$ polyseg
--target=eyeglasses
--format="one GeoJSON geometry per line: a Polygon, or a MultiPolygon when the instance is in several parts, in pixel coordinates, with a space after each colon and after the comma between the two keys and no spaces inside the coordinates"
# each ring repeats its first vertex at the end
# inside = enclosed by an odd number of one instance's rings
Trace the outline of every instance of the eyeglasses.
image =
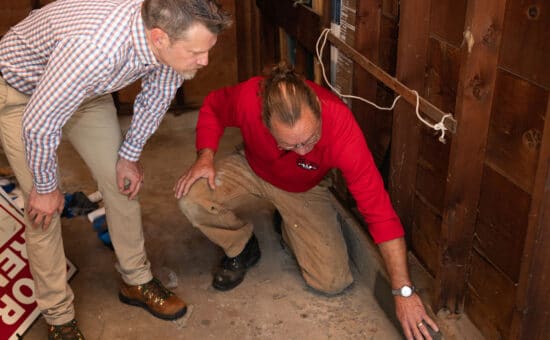
{"type": "Polygon", "coordinates": [[[294,145],[284,145],[286,144],[281,145],[280,143],[276,146],[281,150],[289,151],[293,151],[299,149],[312,147],[314,145],[320,140],[321,136],[321,124],[318,124],[318,126],[315,133],[309,138],[305,142],[296,144],[294,145]]]}

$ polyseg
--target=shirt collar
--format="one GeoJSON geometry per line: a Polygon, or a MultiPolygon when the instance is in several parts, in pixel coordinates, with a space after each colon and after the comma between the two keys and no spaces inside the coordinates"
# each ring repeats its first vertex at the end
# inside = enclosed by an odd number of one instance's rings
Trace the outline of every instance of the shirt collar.
{"type": "Polygon", "coordinates": [[[145,65],[159,65],[159,63],[154,55],[150,49],[148,45],[146,37],[145,28],[141,15],[141,2],[137,9],[134,13],[134,17],[132,21],[131,32],[135,52],[140,62],[145,65]]]}

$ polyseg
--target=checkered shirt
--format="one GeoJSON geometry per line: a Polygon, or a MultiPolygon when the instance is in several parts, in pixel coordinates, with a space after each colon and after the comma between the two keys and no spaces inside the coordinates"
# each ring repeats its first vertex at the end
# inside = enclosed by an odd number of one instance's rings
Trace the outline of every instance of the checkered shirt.
{"type": "Polygon", "coordinates": [[[50,192],[58,188],[56,150],[60,142],[62,127],[85,99],[116,91],[142,78],[142,89],[134,101],[134,113],[130,127],[119,150],[119,156],[131,161],[137,161],[146,141],[158,127],[183,79],[172,69],[158,62],[148,47],[140,11],[142,0],[58,0],[39,10],[34,11],[24,20],[10,29],[0,42],[0,70],[5,81],[17,90],[30,96],[23,118],[23,136],[25,144],[27,162],[33,174],[35,187],[40,194],[50,192]]]}

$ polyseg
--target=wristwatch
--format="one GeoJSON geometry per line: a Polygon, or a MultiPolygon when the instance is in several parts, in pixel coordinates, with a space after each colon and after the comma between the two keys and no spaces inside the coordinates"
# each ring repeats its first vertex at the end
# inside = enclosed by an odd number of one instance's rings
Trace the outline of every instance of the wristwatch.
{"type": "Polygon", "coordinates": [[[415,292],[415,288],[414,285],[405,285],[400,288],[396,289],[392,289],[392,295],[396,296],[409,297],[415,292]]]}

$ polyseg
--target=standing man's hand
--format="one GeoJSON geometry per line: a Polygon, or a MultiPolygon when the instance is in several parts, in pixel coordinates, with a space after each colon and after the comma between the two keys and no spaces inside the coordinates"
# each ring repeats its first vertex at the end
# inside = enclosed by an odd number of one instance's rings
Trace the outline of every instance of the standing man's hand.
{"type": "Polygon", "coordinates": [[[142,167],[139,161],[134,162],[127,160],[123,158],[119,158],[116,165],[116,173],[118,189],[122,194],[127,195],[130,200],[134,199],[137,195],[142,185],[144,176],[144,172],[142,167]]]}
{"type": "Polygon", "coordinates": [[[403,328],[407,340],[413,340],[411,339],[419,340],[424,339],[431,340],[432,338],[428,328],[429,327],[437,332],[439,329],[436,324],[428,315],[420,298],[417,294],[414,294],[409,297],[396,296],[395,299],[397,316],[403,328]]]}
{"type": "Polygon", "coordinates": [[[43,228],[45,231],[49,226],[53,217],[57,214],[61,214],[63,210],[65,202],[64,196],[58,188],[50,193],[41,194],[37,192],[34,185],[29,195],[27,206],[27,213],[34,228],[43,228]]]}
{"type": "Polygon", "coordinates": [[[203,149],[199,151],[197,159],[190,169],[179,178],[174,188],[175,196],[178,199],[186,195],[194,182],[201,178],[206,178],[211,189],[215,190],[215,184],[214,151],[210,149],[203,149]]]}

